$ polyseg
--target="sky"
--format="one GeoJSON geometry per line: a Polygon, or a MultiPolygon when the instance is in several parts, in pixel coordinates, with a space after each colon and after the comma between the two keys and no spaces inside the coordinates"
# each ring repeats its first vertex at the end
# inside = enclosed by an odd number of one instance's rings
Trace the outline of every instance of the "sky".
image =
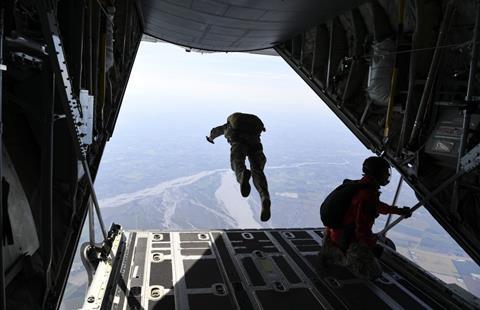
{"type": "MultiPolygon", "coordinates": [[[[312,104],[312,100],[320,102],[309,88],[305,86],[302,80],[298,79],[280,57],[246,54],[248,53],[208,53],[186,52],[180,47],[169,44],[142,42],[133,73],[129,82],[128,95],[140,98],[144,96],[148,99],[150,93],[154,91],[164,98],[174,96],[177,103],[188,104],[199,107],[219,109],[219,105],[228,105],[227,111],[237,108],[252,108],[259,111],[270,110],[264,105],[274,105],[279,108],[287,108],[294,104],[303,106],[312,104]],[[300,88],[305,88],[310,90],[300,94],[294,90],[300,88]],[[290,97],[285,97],[285,93],[292,93],[290,97]],[[292,91],[278,91],[287,88],[292,91]],[[225,103],[225,98],[231,99],[225,103]]],[[[167,104],[166,110],[177,109],[177,105],[167,104]]],[[[147,99],[143,104],[158,104],[147,99]]]]}
{"type": "Polygon", "coordinates": [[[267,130],[272,127],[288,128],[290,124],[317,122],[324,124],[326,129],[339,131],[353,137],[347,129],[339,126],[336,118],[317,96],[293,71],[280,57],[239,53],[207,53],[185,52],[182,48],[170,44],[142,42],[129,83],[113,139],[141,126],[153,120],[162,123],[173,132],[182,133],[203,130],[206,134],[211,127],[225,122],[227,116],[233,112],[238,111],[253,113],[259,115],[267,126],[267,130]]]}
{"type": "MultiPolygon", "coordinates": [[[[112,173],[131,174],[132,167],[143,174],[145,182],[129,188],[129,192],[173,178],[195,174],[204,170],[229,169],[229,146],[223,137],[218,138],[214,146],[206,143],[205,138],[213,127],[224,124],[228,115],[234,112],[256,113],[263,121],[268,131],[261,136],[268,160],[268,166],[291,164],[291,158],[304,149],[305,158],[297,158],[307,162],[306,155],[318,153],[319,141],[328,149],[362,153],[366,156],[370,153],[338,119],[312,90],[285,62],[281,57],[242,53],[210,53],[186,52],[183,48],[165,43],[141,42],[112,138],[108,142],[101,162],[96,184],[99,199],[103,199],[122,192],[123,188],[110,186],[112,173]],[[159,162],[168,168],[165,175],[146,168],[159,162]],[[191,160],[192,151],[197,155],[197,166],[184,161],[191,160]],[[176,165],[184,168],[171,171],[176,165]],[[185,154],[183,162],[177,159],[185,154]],[[268,150],[276,150],[276,156],[268,150]],[[132,161],[137,161],[137,165],[131,165],[132,161]]],[[[351,177],[357,177],[362,173],[360,168],[351,177]]]]}

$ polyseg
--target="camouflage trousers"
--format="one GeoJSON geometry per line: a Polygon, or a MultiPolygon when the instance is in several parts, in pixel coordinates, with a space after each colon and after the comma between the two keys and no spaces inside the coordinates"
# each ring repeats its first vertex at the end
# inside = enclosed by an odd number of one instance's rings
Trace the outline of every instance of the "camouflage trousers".
{"type": "Polygon", "coordinates": [[[382,272],[382,268],[380,264],[374,254],[372,250],[366,246],[358,243],[352,243],[347,250],[345,263],[346,267],[350,269],[353,273],[362,278],[373,280],[381,276],[382,272]]]}
{"type": "Polygon", "coordinates": [[[263,152],[263,148],[261,143],[257,143],[253,145],[245,143],[231,141],[231,156],[230,154],[231,168],[235,173],[237,181],[240,183],[244,172],[247,169],[245,163],[246,158],[248,157],[250,164],[250,168],[254,185],[261,197],[269,197],[268,184],[265,175],[263,171],[267,160],[263,152]]]}
{"type": "Polygon", "coordinates": [[[359,243],[352,243],[348,248],[345,253],[339,248],[331,243],[329,240],[324,240],[324,243],[319,253],[320,262],[323,266],[327,266],[330,264],[334,264],[346,267],[357,276],[364,279],[373,280],[381,276],[382,272],[381,266],[371,249],[366,246],[359,243]]]}

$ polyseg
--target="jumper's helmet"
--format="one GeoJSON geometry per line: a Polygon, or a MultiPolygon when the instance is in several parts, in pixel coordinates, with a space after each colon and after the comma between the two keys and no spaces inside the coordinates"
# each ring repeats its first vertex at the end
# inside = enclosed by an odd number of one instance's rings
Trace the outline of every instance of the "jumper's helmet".
{"type": "Polygon", "coordinates": [[[391,173],[391,165],[383,158],[374,156],[366,159],[363,163],[362,171],[366,175],[371,177],[377,181],[379,185],[383,186],[387,185],[390,181],[391,173]]]}

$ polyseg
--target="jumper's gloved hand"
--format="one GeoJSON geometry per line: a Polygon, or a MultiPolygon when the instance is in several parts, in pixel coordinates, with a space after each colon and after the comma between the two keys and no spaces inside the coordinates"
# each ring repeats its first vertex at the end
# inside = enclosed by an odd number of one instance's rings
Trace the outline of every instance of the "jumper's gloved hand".
{"type": "Polygon", "coordinates": [[[208,136],[206,136],[206,139],[209,143],[214,144],[214,141],[208,136]]]}
{"type": "Polygon", "coordinates": [[[399,211],[400,215],[404,217],[404,218],[408,218],[411,217],[412,213],[412,212],[411,208],[407,207],[402,207],[404,208],[400,208],[399,211]]]}

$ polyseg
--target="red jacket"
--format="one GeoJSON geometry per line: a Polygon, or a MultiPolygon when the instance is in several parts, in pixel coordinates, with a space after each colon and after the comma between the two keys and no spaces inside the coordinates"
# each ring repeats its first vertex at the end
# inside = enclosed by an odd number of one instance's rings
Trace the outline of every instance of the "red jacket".
{"type": "Polygon", "coordinates": [[[372,232],[372,228],[376,217],[380,214],[400,214],[399,208],[390,206],[384,203],[379,200],[380,193],[379,188],[368,176],[364,176],[360,181],[361,183],[370,184],[373,186],[360,189],[356,195],[352,199],[350,208],[348,209],[343,221],[343,227],[350,227],[350,231],[344,228],[335,229],[326,227],[327,237],[335,244],[343,248],[345,248],[353,242],[358,242],[372,248],[376,245],[377,238],[372,232]]]}

